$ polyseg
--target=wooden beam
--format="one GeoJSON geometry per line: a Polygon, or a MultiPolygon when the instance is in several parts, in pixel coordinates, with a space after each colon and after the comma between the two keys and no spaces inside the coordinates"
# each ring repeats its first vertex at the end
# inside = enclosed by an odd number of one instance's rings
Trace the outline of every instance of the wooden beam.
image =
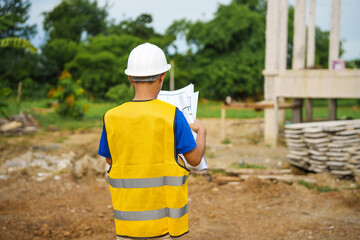
{"type": "Polygon", "coordinates": [[[309,122],[313,120],[313,104],[312,99],[308,98],[306,99],[305,100],[306,117],[306,121],[309,122]]]}
{"type": "Polygon", "coordinates": [[[329,99],[328,102],[328,120],[336,120],[337,107],[337,103],[336,99],[329,99]]]}

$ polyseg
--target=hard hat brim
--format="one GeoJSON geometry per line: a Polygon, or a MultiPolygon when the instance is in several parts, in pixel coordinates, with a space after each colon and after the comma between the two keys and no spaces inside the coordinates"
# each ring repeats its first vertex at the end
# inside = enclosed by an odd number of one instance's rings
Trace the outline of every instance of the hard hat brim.
{"type": "Polygon", "coordinates": [[[125,74],[129,76],[139,77],[143,77],[156,75],[164,73],[170,70],[171,69],[171,65],[169,64],[167,64],[163,69],[162,71],[156,71],[144,73],[142,74],[138,72],[132,72],[131,70],[127,69],[125,70],[125,74]]]}

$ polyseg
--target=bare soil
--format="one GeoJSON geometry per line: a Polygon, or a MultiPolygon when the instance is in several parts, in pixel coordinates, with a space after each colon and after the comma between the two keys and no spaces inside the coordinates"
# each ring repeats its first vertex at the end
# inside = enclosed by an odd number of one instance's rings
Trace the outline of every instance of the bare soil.
{"type": "MultiPolygon", "coordinates": [[[[339,190],[324,193],[320,193],[313,189],[308,189],[296,182],[286,183],[278,181],[262,180],[253,177],[244,181],[230,182],[218,181],[223,176],[219,173],[209,176],[193,175],[188,179],[190,204],[189,220],[190,224],[190,232],[179,239],[360,239],[360,182],[355,179],[339,179],[328,174],[308,174],[303,177],[316,179],[318,186],[327,186],[339,190]]],[[[38,176],[42,169],[27,169],[10,172],[1,167],[0,175],[5,176],[0,182],[0,239],[115,239],[113,213],[109,191],[106,178],[97,178],[90,176],[80,179],[75,178],[71,170],[52,173],[44,180],[39,180],[38,176]]],[[[220,119],[204,119],[203,121],[208,130],[207,145],[207,158],[210,168],[229,168],[234,163],[242,162],[265,166],[269,168],[290,168],[285,160],[286,148],[281,145],[275,150],[263,144],[259,135],[262,125],[256,120],[226,120],[226,145],[220,142],[220,119]]],[[[96,156],[101,129],[74,131],[42,132],[29,136],[0,137],[0,167],[7,160],[20,155],[30,150],[55,155],[73,151],[79,159],[86,154],[96,156]]],[[[300,170],[295,174],[303,174],[300,170]]]]}

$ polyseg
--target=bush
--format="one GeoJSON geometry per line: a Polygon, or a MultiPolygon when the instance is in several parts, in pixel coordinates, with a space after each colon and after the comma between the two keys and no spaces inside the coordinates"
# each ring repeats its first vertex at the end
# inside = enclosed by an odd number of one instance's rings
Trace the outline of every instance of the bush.
{"type": "Polygon", "coordinates": [[[72,117],[73,118],[81,118],[88,109],[89,108],[88,104],[83,106],[77,101],[84,96],[84,89],[80,85],[80,81],[74,81],[70,73],[64,70],[59,78],[58,85],[57,89],[52,88],[48,93],[48,97],[57,99],[58,103],[58,106],[56,110],[59,115],[72,117]]]}
{"type": "Polygon", "coordinates": [[[129,87],[129,86],[123,83],[110,88],[105,95],[106,98],[119,104],[129,101],[134,97],[134,91],[133,87],[129,87]]]}
{"type": "Polygon", "coordinates": [[[7,99],[11,93],[11,89],[7,87],[6,88],[2,82],[0,82],[0,117],[3,116],[8,117],[8,115],[6,110],[7,106],[8,108],[7,99]]]}

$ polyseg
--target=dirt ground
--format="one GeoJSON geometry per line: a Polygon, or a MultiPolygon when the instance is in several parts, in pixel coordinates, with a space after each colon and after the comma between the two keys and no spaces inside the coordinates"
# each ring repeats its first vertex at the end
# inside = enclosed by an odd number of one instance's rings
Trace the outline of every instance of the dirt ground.
{"type": "MultiPolygon", "coordinates": [[[[188,179],[189,191],[189,211],[190,233],[178,239],[360,239],[360,182],[355,179],[339,179],[328,174],[308,174],[303,177],[315,179],[319,186],[327,186],[339,190],[322,193],[308,189],[296,182],[288,183],[278,181],[262,180],[252,177],[244,181],[220,181],[222,174],[194,175],[188,179]]],[[[38,178],[45,170],[36,168],[14,171],[4,168],[4,162],[30,150],[55,155],[73,151],[78,159],[87,154],[97,158],[97,150],[101,129],[73,131],[40,132],[29,136],[0,137],[0,211],[0,239],[115,239],[112,205],[106,178],[90,176],[79,179],[75,178],[71,170],[52,172],[45,178],[38,178]]],[[[269,168],[290,168],[285,160],[286,148],[281,145],[275,150],[263,144],[258,134],[262,126],[257,120],[226,120],[226,144],[220,142],[220,119],[204,119],[203,121],[208,130],[207,145],[207,160],[210,168],[230,168],[231,164],[240,162],[265,166],[269,168]]]]}

